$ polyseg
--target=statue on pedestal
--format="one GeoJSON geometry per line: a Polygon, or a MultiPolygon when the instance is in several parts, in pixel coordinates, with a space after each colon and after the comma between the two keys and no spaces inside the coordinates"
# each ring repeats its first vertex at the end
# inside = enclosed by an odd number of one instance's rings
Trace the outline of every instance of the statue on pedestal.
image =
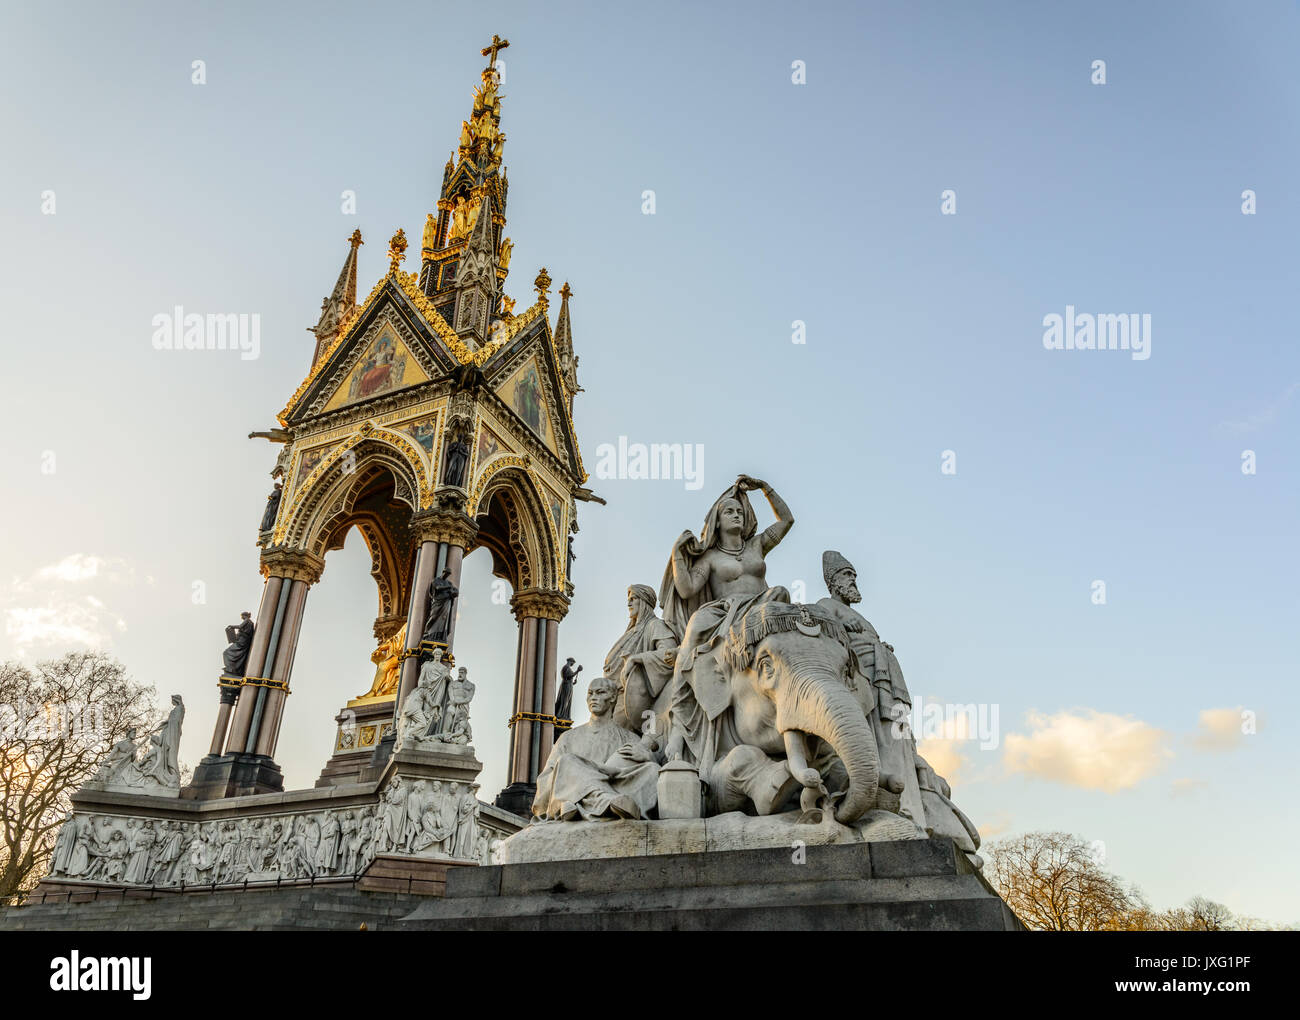
{"type": "Polygon", "coordinates": [[[587,692],[590,721],[560,734],[551,751],[544,769],[538,777],[532,815],[541,820],[645,818],[656,803],[659,762],[653,749],[643,743],[643,736],[617,725],[611,718],[618,687],[615,681],[603,677],[592,680],[587,692]]]}
{"type": "Polygon", "coordinates": [[[177,758],[184,708],[180,695],[173,695],[172,700],[173,707],[166,721],[148,734],[143,746],[138,741],[135,728],[129,728],[123,737],[113,745],[100,767],[86,785],[93,787],[118,787],[149,794],[158,788],[166,790],[178,790],[180,784],[177,758]],[[143,757],[137,757],[143,749],[143,757]]]}
{"type": "Polygon", "coordinates": [[[171,700],[172,708],[166,721],[150,735],[149,749],[140,765],[141,772],[160,786],[175,788],[179,787],[178,751],[185,709],[181,695],[172,695],[171,700]]]}
{"type": "Polygon", "coordinates": [[[273,529],[283,493],[283,487],[281,481],[275,481],[273,491],[268,495],[266,505],[259,529],[259,533],[264,533],[273,529]]]}
{"type": "Polygon", "coordinates": [[[459,593],[457,588],[450,579],[452,573],[450,569],[444,569],[441,576],[432,581],[428,590],[426,619],[422,637],[422,642],[433,643],[446,643],[454,617],[454,605],[459,593]]]}
{"type": "Polygon", "coordinates": [[[246,611],[241,613],[241,622],[236,625],[228,625],[225,629],[228,645],[223,654],[223,675],[230,677],[244,677],[255,629],[250,613],[246,611]]]}
{"type": "Polygon", "coordinates": [[[557,720],[571,721],[572,703],[572,697],[578,674],[582,671],[583,666],[579,665],[574,669],[575,657],[568,657],[565,663],[560,670],[561,675],[554,708],[554,715],[557,720]]]}
{"type": "Polygon", "coordinates": [[[380,697],[389,697],[396,694],[400,681],[401,666],[405,652],[406,632],[406,623],[391,637],[380,643],[378,647],[371,655],[371,661],[377,665],[375,676],[371,689],[362,696],[363,698],[380,697]]]}
{"type": "Polygon", "coordinates": [[[470,448],[464,437],[463,431],[458,431],[448,445],[442,483],[463,488],[469,460],[470,448]]]}
{"type": "Polygon", "coordinates": [[[469,721],[469,705],[476,691],[475,685],[468,679],[467,668],[463,666],[458,669],[456,680],[451,681],[447,688],[447,703],[442,716],[442,724],[436,731],[436,735],[445,743],[468,745],[472,739],[472,732],[469,721]]]}
{"type": "Polygon", "coordinates": [[[441,648],[436,648],[421,668],[416,686],[403,702],[398,722],[397,749],[414,749],[424,742],[432,740],[441,723],[445,703],[449,670],[444,661],[441,648]]]}

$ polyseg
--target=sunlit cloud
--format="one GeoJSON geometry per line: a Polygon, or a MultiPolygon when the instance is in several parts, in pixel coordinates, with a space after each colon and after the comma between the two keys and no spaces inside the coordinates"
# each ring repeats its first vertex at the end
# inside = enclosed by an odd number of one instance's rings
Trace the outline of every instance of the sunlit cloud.
{"type": "Polygon", "coordinates": [[[1230,751],[1240,748],[1243,744],[1246,731],[1242,707],[1220,708],[1202,710],[1199,714],[1197,732],[1191,742],[1197,749],[1205,751],[1230,751]]]}
{"type": "Polygon", "coordinates": [[[1030,734],[1008,733],[1005,739],[1004,766],[1008,771],[1080,788],[1112,793],[1131,788],[1160,770],[1173,753],[1165,746],[1169,734],[1138,719],[1084,709],[1060,712],[1050,716],[1035,712],[1027,713],[1030,734]]]}
{"type": "Polygon", "coordinates": [[[102,648],[111,643],[113,634],[126,630],[126,620],[107,609],[102,601],[92,596],[70,599],[57,595],[52,597],[49,605],[34,607],[11,607],[4,610],[6,635],[21,655],[41,646],[69,645],[102,648]]]}
{"type": "Polygon", "coordinates": [[[939,738],[920,740],[917,744],[917,751],[929,764],[934,771],[948,781],[950,785],[959,785],[967,763],[957,743],[951,739],[939,738]]]}
{"type": "Polygon", "coordinates": [[[62,651],[70,647],[103,648],[111,644],[114,635],[126,630],[126,621],[101,598],[86,589],[104,583],[131,584],[135,573],[125,560],[90,554],[74,553],[38,569],[26,578],[15,578],[2,611],[5,635],[21,657],[36,651],[62,651]]]}

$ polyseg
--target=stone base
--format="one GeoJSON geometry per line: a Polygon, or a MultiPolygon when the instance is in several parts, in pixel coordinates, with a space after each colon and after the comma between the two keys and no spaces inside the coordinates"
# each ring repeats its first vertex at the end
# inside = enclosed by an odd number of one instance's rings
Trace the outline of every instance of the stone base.
{"type": "Polygon", "coordinates": [[[404,930],[625,931],[665,930],[1024,930],[1019,921],[961,851],[947,838],[663,855],[648,859],[581,860],[459,869],[447,872],[445,898],[425,900],[395,926],[404,930]]]}
{"type": "Polygon", "coordinates": [[[353,699],[335,718],[338,727],[332,756],[326,763],[315,785],[320,787],[365,782],[377,773],[369,770],[373,763],[373,755],[382,740],[392,732],[394,698],[379,699],[353,699]]]}
{"type": "Polygon", "coordinates": [[[172,788],[160,786],[136,787],[125,785],[86,783],[81,789],[98,792],[126,794],[131,795],[144,795],[162,798],[179,798],[181,794],[180,787],[172,788]]]}
{"type": "Polygon", "coordinates": [[[497,795],[494,801],[495,806],[524,818],[529,818],[532,814],[532,805],[536,795],[536,783],[515,782],[504,789],[497,795]]]}
{"type": "Polygon", "coordinates": [[[182,799],[205,800],[280,792],[284,790],[281,768],[268,756],[239,753],[218,756],[208,755],[196,766],[190,783],[179,792],[182,799]]]}
{"type": "Polygon", "coordinates": [[[856,828],[840,824],[828,815],[816,824],[800,823],[801,811],[769,816],[750,816],[736,811],[708,818],[688,818],[639,821],[619,820],[576,822],[535,822],[500,844],[495,859],[504,865],[603,858],[617,858],[774,848],[787,849],[800,844],[807,846],[843,845],[890,840],[921,840],[925,837],[911,822],[887,811],[870,812],[856,828]]]}

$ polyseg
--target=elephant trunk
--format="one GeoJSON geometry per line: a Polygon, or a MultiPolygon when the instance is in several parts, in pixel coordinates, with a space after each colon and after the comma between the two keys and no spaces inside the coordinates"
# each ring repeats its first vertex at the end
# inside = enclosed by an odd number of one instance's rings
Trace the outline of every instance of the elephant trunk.
{"type": "Polygon", "coordinates": [[[793,729],[822,739],[832,747],[846,769],[849,779],[849,789],[836,808],[835,818],[843,824],[859,818],[876,804],[879,778],[879,757],[873,733],[860,704],[846,686],[842,678],[831,670],[805,669],[795,671],[783,696],[779,693],[777,699],[776,725],[781,732],[793,729]]]}

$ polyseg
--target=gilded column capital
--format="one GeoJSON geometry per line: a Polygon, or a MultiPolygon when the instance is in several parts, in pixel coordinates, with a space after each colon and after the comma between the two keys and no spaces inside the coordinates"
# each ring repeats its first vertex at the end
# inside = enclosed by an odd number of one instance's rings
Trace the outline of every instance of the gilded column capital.
{"type": "Polygon", "coordinates": [[[568,613],[570,600],[561,592],[545,589],[533,588],[519,591],[512,597],[510,605],[517,621],[532,617],[558,621],[562,621],[568,613]]]}
{"type": "Polygon", "coordinates": [[[295,549],[281,547],[262,552],[260,559],[260,569],[263,577],[277,576],[293,580],[302,580],[309,584],[315,584],[321,577],[324,567],[323,559],[303,549],[295,549]]]}
{"type": "Polygon", "coordinates": [[[479,529],[470,517],[460,511],[436,508],[411,515],[411,530],[419,542],[445,542],[468,550],[472,545],[479,529]]]}

